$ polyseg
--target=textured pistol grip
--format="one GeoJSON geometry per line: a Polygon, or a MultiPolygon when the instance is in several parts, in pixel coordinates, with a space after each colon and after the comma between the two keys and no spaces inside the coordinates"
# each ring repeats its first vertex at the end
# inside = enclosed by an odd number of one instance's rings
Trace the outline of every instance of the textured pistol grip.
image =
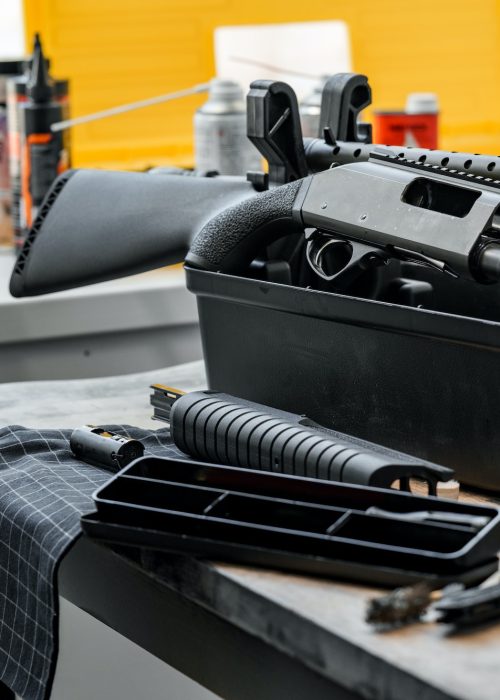
{"type": "Polygon", "coordinates": [[[301,423],[303,417],[215,392],[191,392],[174,401],[170,417],[171,436],[177,447],[194,458],[216,463],[293,475],[389,488],[396,479],[405,479],[415,476],[432,480],[452,478],[453,471],[439,466],[423,463],[397,452],[361,441],[344,434],[310,428],[301,423]]]}
{"type": "Polygon", "coordinates": [[[304,180],[298,180],[286,185],[264,192],[225,210],[213,218],[203,227],[194,240],[185,261],[191,266],[211,271],[228,272],[237,272],[245,268],[258,254],[260,249],[283,235],[297,231],[301,228],[292,215],[295,201],[304,180]]]}

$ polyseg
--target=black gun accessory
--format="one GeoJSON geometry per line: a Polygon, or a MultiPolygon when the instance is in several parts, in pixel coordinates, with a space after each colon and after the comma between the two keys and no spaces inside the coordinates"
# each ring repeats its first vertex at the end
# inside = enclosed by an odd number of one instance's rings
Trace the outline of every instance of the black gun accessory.
{"type": "Polygon", "coordinates": [[[100,466],[120,470],[134,460],[144,455],[144,446],[140,441],[122,436],[102,428],[90,425],[85,425],[73,431],[70,438],[70,447],[76,458],[95,466],[100,466]]]}
{"type": "Polygon", "coordinates": [[[465,590],[457,590],[454,594],[445,595],[434,605],[434,609],[439,616],[438,621],[444,623],[464,627],[486,623],[500,618],[500,584],[481,587],[465,590]]]}
{"type": "MultiPolygon", "coordinates": [[[[278,186],[306,176],[311,170],[304,146],[297,98],[292,88],[284,82],[268,80],[256,80],[251,83],[247,99],[247,135],[268,163],[268,173],[249,173],[247,178],[259,189],[278,186]]],[[[320,120],[320,138],[324,135],[328,146],[339,141],[357,144],[371,142],[371,124],[358,122],[359,112],[371,104],[371,89],[365,75],[341,73],[332,76],[323,87],[320,120]]],[[[312,149],[316,155],[317,147],[312,149]]]]}
{"type": "MultiPolygon", "coordinates": [[[[452,469],[434,464],[325,428],[302,416],[279,410],[214,391],[201,391],[186,393],[155,383],[151,397],[155,418],[169,423],[172,438],[177,447],[194,458],[227,465],[321,479],[388,488],[398,481],[401,491],[411,491],[410,479],[418,479],[427,483],[429,495],[436,495],[438,482],[450,481],[455,474],[452,469]]],[[[432,514],[424,513],[423,520],[432,520],[432,514]]]]}
{"type": "Polygon", "coordinates": [[[398,588],[387,594],[373,599],[369,601],[365,618],[367,622],[382,630],[394,627],[399,627],[419,621],[428,621],[454,625],[456,628],[471,627],[500,619],[500,591],[499,574],[497,570],[479,586],[466,589],[462,583],[451,583],[440,589],[433,590],[432,584],[424,581],[408,586],[398,588]]]}

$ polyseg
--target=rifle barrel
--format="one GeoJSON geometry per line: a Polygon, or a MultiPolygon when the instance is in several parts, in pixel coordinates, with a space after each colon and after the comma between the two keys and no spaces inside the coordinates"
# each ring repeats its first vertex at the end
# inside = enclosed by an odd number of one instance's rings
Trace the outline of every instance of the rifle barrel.
{"type": "Polygon", "coordinates": [[[319,172],[332,166],[368,160],[370,153],[375,150],[382,149],[402,158],[438,166],[475,175],[500,181],[500,156],[493,156],[441,150],[431,150],[422,148],[360,143],[354,142],[338,142],[333,146],[320,139],[309,139],[304,139],[307,163],[312,172],[319,172]]]}

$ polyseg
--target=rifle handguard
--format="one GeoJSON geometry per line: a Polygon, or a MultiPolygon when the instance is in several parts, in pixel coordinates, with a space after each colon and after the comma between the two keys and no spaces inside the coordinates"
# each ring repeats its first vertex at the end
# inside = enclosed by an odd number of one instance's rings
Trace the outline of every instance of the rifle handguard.
{"type": "Polygon", "coordinates": [[[293,216],[294,206],[302,186],[306,187],[309,177],[269,190],[225,210],[210,220],[201,230],[195,239],[186,258],[186,263],[191,266],[211,271],[228,272],[235,273],[245,268],[264,246],[269,245],[283,235],[304,229],[293,216]]]}
{"type": "Polygon", "coordinates": [[[435,495],[438,481],[447,481],[454,477],[453,470],[343,433],[320,426],[304,416],[276,409],[222,393],[211,391],[190,392],[186,394],[162,385],[153,385],[154,393],[151,398],[155,418],[169,422],[172,439],[179,449],[197,459],[245,468],[388,488],[398,479],[401,490],[410,490],[410,477],[427,481],[430,494],[435,495]]]}

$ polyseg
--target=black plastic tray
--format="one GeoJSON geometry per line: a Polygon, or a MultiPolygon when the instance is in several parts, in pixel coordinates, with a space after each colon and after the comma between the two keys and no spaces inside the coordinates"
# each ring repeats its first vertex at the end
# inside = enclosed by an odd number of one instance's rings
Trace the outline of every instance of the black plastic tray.
{"type": "Polygon", "coordinates": [[[376,584],[397,585],[423,579],[435,581],[462,580],[469,582],[482,579],[497,566],[496,554],[500,541],[500,512],[494,507],[478,506],[387,490],[350,485],[166,458],[146,457],[135,461],[116,475],[94,495],[98,513],[82,518],[84,533],[108,541],[263,566],[358,580],[376,584]],[[485,516],[489,521],[478,531],[463,525],[405,522],[397,518],[397,514],[424,510],[485,516]],[[371,505],[394,513],[394,518],[366,514],[371,505]]]}

